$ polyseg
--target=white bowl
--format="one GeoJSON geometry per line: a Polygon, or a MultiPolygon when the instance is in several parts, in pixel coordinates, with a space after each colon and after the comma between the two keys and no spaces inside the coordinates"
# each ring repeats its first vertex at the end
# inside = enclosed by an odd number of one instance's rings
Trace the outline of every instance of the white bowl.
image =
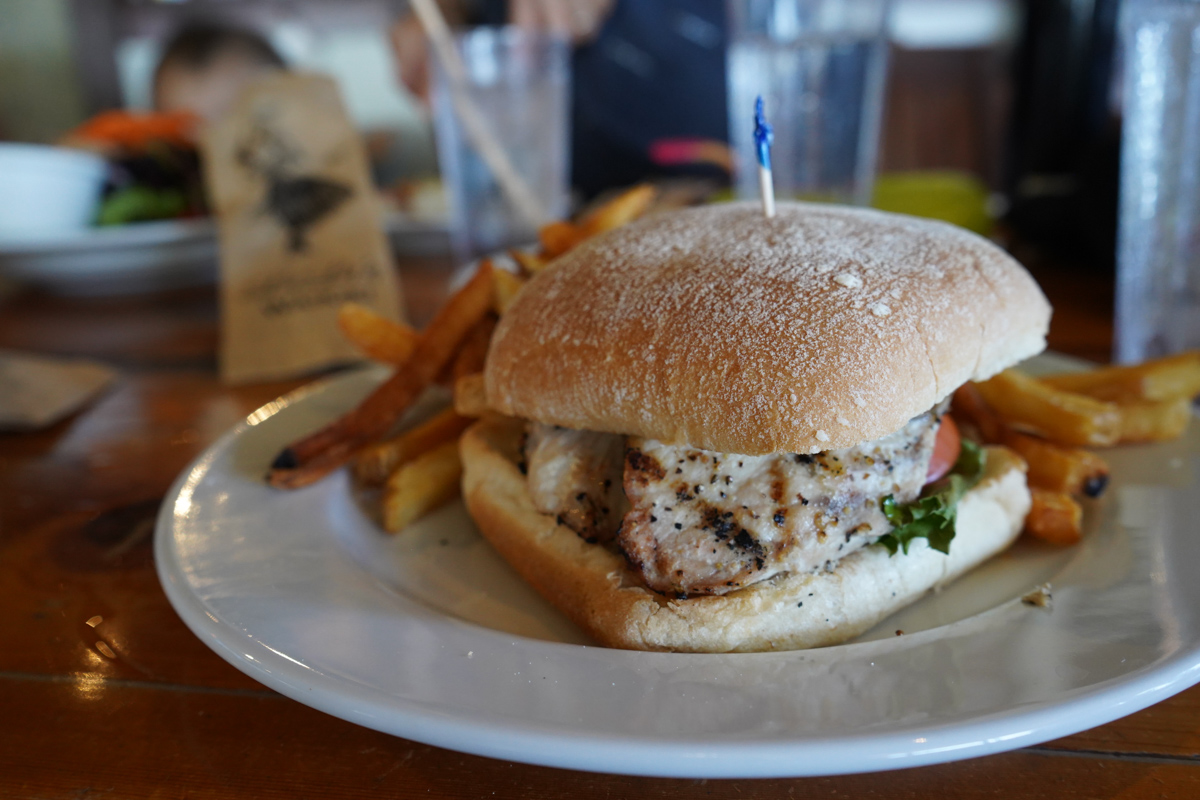
{"type": "Polygon", "coordinates": [[[79,150],[41,145],[0,143],[0,238],[11,239],[79,231],[93,223],[107,170],[106,160],[79,150]]]}

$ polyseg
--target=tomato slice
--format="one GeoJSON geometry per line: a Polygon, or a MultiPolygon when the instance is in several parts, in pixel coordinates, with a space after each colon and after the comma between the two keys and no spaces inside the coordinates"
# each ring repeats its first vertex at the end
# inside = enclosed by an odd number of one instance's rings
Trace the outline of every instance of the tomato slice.
{"type": "Polygon", "coordinates": [[[947,474],[957,461],[961,448],[961,438],[957,427],[952,418],[948,414],[942,416],[926,478],[926,483],[932,482],[947,474]]]}

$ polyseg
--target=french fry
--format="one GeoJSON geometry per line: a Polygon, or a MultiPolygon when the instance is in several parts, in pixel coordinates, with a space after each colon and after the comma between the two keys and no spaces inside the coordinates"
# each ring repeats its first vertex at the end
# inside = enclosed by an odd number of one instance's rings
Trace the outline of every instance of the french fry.
{"type": "Polygon", "coordinates": [[[578,224],[567,221],[554,221],[539,229],[539,239],[543,252],[540,257],[512,252],[513,257],[526,270],[535,273],[544,268],[547,262],[565,253],[589,237],[621,226],[640,216],[653,200],[657,192],[652,185],[642,184],[626,191],[586,215],[578,224]]]}
{"type": "Polygon", "coordinates": [[[446,363],[435,379],[435,383],[441,386],[453,389],[455,381],[462,375],[480,371],[486,356],[486,352],[497,319],[494,310],[484,316],[460,343],[451,360],[446,363]]]}
{"type": "Polygon", "coordinates": [[[360,482],[367,485],[382,485],[399,466],[444,443],[454,441],[473,422],[471,418],[459,415],[453,408],[447,408],[429,419],[397,436],[370,446],[359,453],[354,462],[354,476],[360,482]]]}
{"type": "Polygon", "coordinates": [[[985,401],[974,384],[967,383],[954,393],[951,411],[957,421],[974,426],[985,442],[1003,444],[1019,454],[1028,464],[1027,480],[1030,485],[1051,491],[1098,497],[1107,485],[1109,469],[1103,458],[1089,451],[1055,444],[1039,437],[1013,430],[985,401]]]}
{"type": "Polygon", "coordinates": [[[1121,417],[1116,404],[1053,388],[1029,376],[1014,370],[1007,370],[992,378],[976,385],[985,402],[1008,423],[1028,426],[1053,441],[1072,446],[1105,446],[1117,443],[1121,430],[1121,417]]]}
{"type": "Polygon", "coordinates": [[[1031,488],[1032,503],[1030,511],[1025,521],[1025,532],[1038,539],[1052,544],[1065,546],[1078,543],[1082,537],[1082,506],[1068,494],[1036,488],[1031,488]]]}
{"type": "Polygon", "coordinates": [[[498,314],[503,314],[516,298],[517,295],[524,286],[526,279],[506,269],[494,269],[493,274],[494,286],[493,309],[498,314]]]}
{"type": "Polygon", "coordinates": [[[483,375],[479,373],[462,376],[454,384],[454,409],[456,413],[464,417],[477,418],[483,415],[488,409],[483,375]]]}
{"type": "Polygon", "coordinates": [[[1177,438],[1185,432],[1192,415],[1192,403],[1190,398],[1182,397],[1174,400],[1122,402],[1118,404],[1120,419],[1120,442],[1127,443],[1165,441],[1177,438]]]}
{"type": "Polygon", "coordinates": [[[424,453],[399,467],[387,480],[383,494],[383,506],[384,528],[389,532],[399,532],[425,515],[450,501],[458,493],[462,472],[457,439],[440,445],[424,453]]]}
{"type": "Polygon", "coordinates": [[[649,206],[658,192],[651,184],[641,184],[626,191],[589,213],[579,223],[579,228],[585,238],[622,226],[638,218],[649,206]]]}
{"type": "Polygon", "coordinates": [[[311,484],[346,463],[363,447],[384,435],[425,389],[452,361],[462,341],[472,329],[491,309],[493,291],[492,264],[485,258],[475,276],[452,297],[422,333],[412,356],[403,368],[381,385],[353,410],[323,428],[288,446],[275,458],[267,477],[268,483],[278,488],[298,488],[311,484]]]}
{"type": "Polygon", "coordinates": [[[539,239],[546,259],[550,260],[570,250],[585,238],[583,232],[573,223],[566,221],[556,221],[543,226],[539,231],[539,239]]]}
{"type": "Polygon", "coordinates": [[[966,423],[974,426],[985,443],[999,443],[1003,441],[1007,430],[1005,423],[985,401],[974,383],[966,383],[954,392],[951,411],[957,423],[966,423]]]}
{"type": "Polygon", "coordinates": [[[1081,494],[1091,497],[1098,497],[1107,485],[1109,472],[1108,464],[1103,458],[1087,450],[1063,447],[1034,436],[1009,430],[1005,435],[1003,443],[1023,457],[1028,465],[1027,479],[1030,486],[1054,492],[1076,495],[1081,494]]]}
{"type": "Polygon", "coordinates": [[[357,303],[349,302],[343,304],[338,312],[337,323],[344,336],[365,355],[375,360],[399,366],[404,364],[413,353],[419,337],[418,333],[410,326],[387,319],[369,308],[357,303]]]}
{"type": "Polygon", "coordinates": [[[1144,400],[1164,401],[1196,397],[1200,392],[1200,351],[1195,350],[1134,365],[1108,367],[1085,372],[1060,374],[1041,378],[1043,382],[1056,388],[1087,395],[1098,399],[1122,402],[1144,400]]]}
{"type": "Polygon", "coordinates": [[[547,264],[547,260],[542,256],[525,250],[517,249],[513,249],[509,251],[510,257],[521,267],[522,271],[531,275],[544,270],[547,264]]]}
{"type": "Polygon", "coordinates": [[[492,314],[487,314],[475,325],[463,340],[452,364],[450,380],[453,385],[461,376],[482,372],[492,335],[496,325],[496,317],[492,314]]]}

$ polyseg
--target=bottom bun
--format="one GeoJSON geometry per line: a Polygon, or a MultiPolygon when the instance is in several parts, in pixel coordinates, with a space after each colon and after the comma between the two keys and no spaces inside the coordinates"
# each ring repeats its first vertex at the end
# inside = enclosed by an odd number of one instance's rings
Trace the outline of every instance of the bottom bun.
{"type": "Polygon", "coordinates": [[[747,652],[809,648],[843,642],[863,632],[932,589],[939,588],[1009,546],[1018,535],[1031,503],[1022,459],[1004,448],[989,448],[985,477],[959,503],[956,535],[949,556],[930,549],[923,539],[914,541],[908,554],[891,555],[882,547],[866,547],[839,561],[832,571],[782,575],[724,595],[674,599],[647,589],[619,554],[586,541],[534,508],[518,465],[523,423],[509,418],[477,422],[461,438],[464,467],[463,492],[467,506],[484,536],[530,585],[601,644],[615,648],[691,652],[747,652]]]}

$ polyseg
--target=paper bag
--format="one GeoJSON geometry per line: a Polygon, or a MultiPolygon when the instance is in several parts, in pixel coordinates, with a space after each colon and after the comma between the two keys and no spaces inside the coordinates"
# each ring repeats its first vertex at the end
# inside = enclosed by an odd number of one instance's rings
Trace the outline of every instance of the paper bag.
{"type": "Polygon", "coordinates": [[[220,251],[221,338],[220,367],[222,380],[230,384],[288,378],[361,358],[340,334],[335,319],[340,306],[348,301],[360,303],[391,319],[399,319],[399,291],[360,135],[351,127],[333,80],[312,74],[278,73],[256,82],[243,94],[235,110],[204,134],[205,179],[217,219],[220,251]]]}

